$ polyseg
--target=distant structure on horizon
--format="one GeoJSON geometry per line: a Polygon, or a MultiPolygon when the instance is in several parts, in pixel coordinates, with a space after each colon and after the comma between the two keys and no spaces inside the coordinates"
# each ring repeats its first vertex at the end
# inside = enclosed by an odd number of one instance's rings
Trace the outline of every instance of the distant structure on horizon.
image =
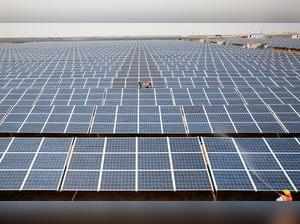
{"type": "Polygon", "coordinates": [[[248,35],[248,39],[261,39],[265,38],[265,34],[261,33],[251,33],[248,35]]]}
{"type": "Polygon", "coordinates": [[[296,34],[294,34],[292,35],[292,39],[300,39],[300,33],[296,34]]]}

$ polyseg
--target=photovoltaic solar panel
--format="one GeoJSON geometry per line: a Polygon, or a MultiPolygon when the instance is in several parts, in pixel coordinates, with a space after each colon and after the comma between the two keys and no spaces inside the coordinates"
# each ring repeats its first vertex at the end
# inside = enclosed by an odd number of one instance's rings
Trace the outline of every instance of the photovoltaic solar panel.
{"type": "MultiPolygon", "coordinates": [[[[276,147],[273,148],[269,142],[272,142],[272,138],[261,139],[257,138],[246,139],[242,138],[204,138],[203,140],[206,147],[208,163],[212,171],[212,177],[214,181],[216,189],[227,191],[232,190],[245,190],[266,191],[274,191],[284,189],[297,190],[297,182],[293,182],[287,171],[290,169],[296,171],[298,168],[296,164],[298,153],[289,151],[276,151],[276,147]],[[217,145],[223,145],[223,149],[221,151],[215,150],[217,145]],[[236,151],[231,150],[234,147],[236,151]],[[296,157],[293,158],[293,152],[296,157]]],[[[295,139],[280,139],[281,142],[287,143],[292,140],[295,141],[295,139]]]]}
{"type": "MultiPolygon", "coordinates": [[[[230,46],[222,46],[185,41],[157,40],[124,41],[41,42],[5,45],[0,47],[0,190],[88,191],[276,191],[285,188],[296,191],[300,187],[299,168],[300,142],[298,136],[300,132],[300,59],[297,54],[270,51],[269,49],[251,50],[230,46]],[[149,89],[142,86],[149,81],[153,84],[149,89]]],[[[296,42],[282,38],[273,38],[270,46],[295,47],[296,42]]]]}

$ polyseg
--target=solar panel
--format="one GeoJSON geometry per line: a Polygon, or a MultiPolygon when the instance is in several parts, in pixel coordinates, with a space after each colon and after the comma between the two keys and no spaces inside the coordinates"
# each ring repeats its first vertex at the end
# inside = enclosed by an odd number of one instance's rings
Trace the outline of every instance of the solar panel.
{"type": "Polygon", "coordinates": [[[269,45],[272,47],[276,48],[280,48],[295,49],[300,49],[300,41],[297,39],[292,39],[288,37],[273,37],[270,41],[269,45]]]}
{"type": "MultiPolygon", "coordinates": [[[[299,161],[300,149],[298,136],[300,132],[300,59],[296,54],[270,51],[269,49],[251,50],[230,46],[222,46],[184,41],[141,40],[137,41],[98,41],[25,43],[21,45],[0,46],[0,190],[94,191],[272,191],[285,189],[298,190],[300,186],[299,161]],[[151,88],[139,87],[138,83],[150,80],[151,88]]],[[[296,47],[296,42],[282,38],[275,38],[270,41],[271,46],[296,47]]]]}
{"type": "Polygon", "coordinates": [[[176,186],[175,172],[177,180],[182,180],[184,173],[188,175],[185,183],[179,183],[179,190],[204,190],[211,189],[210,180],[198,139],[196,138],[125,138],[116,140],[112,138],[99,139],[99,142],[92,141],[89,147],[89,142],[84,139],[78,138],[75,142],[67,167],[64,177],[62,190],[98,190],[102,191],[107,190],[135,191],[152,190],[175,190],[176,186]],[[98,148],[100,141],[104,149],[100,153],[93,150],[78,151],[78,145],[84,145],[86,149],[94,148],[98,148]],[[195,149],[189,147],[189,150],[179,149],[188,142],[191,146],[195,145],[195,149]],[[83,178],[90,184],[87,185],[77,178],[81,178],[86,174],[87,176],[83,178]],[[133,152],[130,148],[135,147],[133,152]],[[153,144],[146,144],[151,141],[153,144]],[[173,143],[178,143],[172,147],[173,143]],[[102,144],[104,139],[104,146],[102,144]]]}
{"type": "Polygon", "coordinates": [[[297,190],[297,182],[293,182],[287,171],[297,171],[298,168],[297,157],[299,155],[297,151],[284,150],[282,151],[277,150],[276,145],[273,149],[273,144],[268,144],[274,140],[289,145],[289,142],[297,143],[298,148],[300,144],[294,139],[279,139],[269,138],[263,139],[253,138],[249,139],[239,138],[205,138],[203,139],[207,153],[208,163],[212,172],[212,177],[214,181],[216,189],[221,191],[242,190],[269,191],[275,191],[284,189],[297,190]],[[223,146],[221,150],[217,150],[219,146],[223,146]],[[292,158],[294,154],[296,157],[292,158]]]}

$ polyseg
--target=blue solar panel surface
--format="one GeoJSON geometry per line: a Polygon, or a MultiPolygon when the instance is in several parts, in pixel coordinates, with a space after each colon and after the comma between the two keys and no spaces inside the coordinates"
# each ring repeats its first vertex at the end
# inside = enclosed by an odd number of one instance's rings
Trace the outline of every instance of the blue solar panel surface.
{"type": "Polygon", "coordinates": [[[290,53],[274,52],[269,49],[249,50],[236,47],[211,45],[180,41],[115,41],[49,42],[0,45],[0,136],[0,181],[0,190],[92,191],[275,191],[287,188],[297,192],[300,185],[300,148],[298,136],[300,132],[300,55],[290,53]],[[138,81],[151,81],[152,88],[139,88],[138,81]],[[285,134],[286,138],[264,137],[269,134],[275,136],[285,134]],[[213,135],[226,136],[234,134],[238,137],[217,137],[213,135]],[[123,133],[126,137],[112,136],[123,133]],[[208,133],[213,137],[202,137],[208,133]],[[96,134],[110,135],[100,137],[96,134]],[[138,134],[148,134],[142,137],[138,134]]]}

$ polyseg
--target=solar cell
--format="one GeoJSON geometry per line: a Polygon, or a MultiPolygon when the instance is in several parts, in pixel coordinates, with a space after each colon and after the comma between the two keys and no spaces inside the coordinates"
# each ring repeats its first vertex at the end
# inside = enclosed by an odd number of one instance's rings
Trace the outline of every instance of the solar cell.
{"type": "Polygon", "coordinates": [[[24,178],[26,174],[26,171],[15,171],[3,170],[5,171],[0,171],[0,189],[3,190],[18,190],[21,186],[24,178]]]}
{"type": "Polygon", "coordinates": [[[265,140],[267,141],[267,142],[275,153],[293,152],[297,153],[300,152],[300,146],[296,139],[292,139],[282,138],[278,139],[274,138],[270,138],[265,140]]]}
{"type": "Polygon", "coordinates": [[[60,139],[54,138],[45,138],[45,139],[41,146],[40,151],[41,152],[54,152],[52,153],[58,152],[68,152],[71,144],[72,140],[71,138],[58,138],[60,139]]]}
{"type": "Polygon", "coordinates": [[[228,153],[224,154],[220,153],[209,153],[209,155],[208,155],[212,169],[219,169],[224,170],[226,169],[233,170],[235,169],[240,170],[244,169],[243,165],[240,158],[238,154],[234,153],[228,153]]]}
{"type": "Polygon", "coordinates": [[[58,189],[62,174],[62,171],[48,171],[44,170],[42,171],[38,171],[32,170],[34,171],[31,171],[26,181],[23,189],[26,190],[48,190],[58,190],[58,189]]]}
{"type": "Polygon", "coordinates": [[[157,191],[157,190],[161,191],[165,191],[166,190],[171,191],[173,190],[173,186],[172,181],[171,172],[167,171],[139,171],[138,176],[138,189],[141,191],[157,191]]]}
{"type": "Polygon", "coordinates": [[[253,139],[247,138],[238,138],[240,139],[235,139],[235,141],[239,149],[242,153],[269,153],[270,151],[263,139],[259,139],[257,138],[253,139]]]}
{"type": "Polygon", "coordinates": [[[106,152],[111,152],[122,153],[131,152],[135,152],[136,150],[136,143],[135,138],[109,138],[107,139],[106,152]]]}
{"type": "Polygon", "coordinates": [[[145,154],[139,154],[139,159],[138,157],[139,164],[138,162],[139,169],[146,170],[165,170],[170,169],[170,165],[169,156],[168,154],[160,154],[149,153],[145,154]]]}
{"type": "Polygon", "coordinates": [[[34,154],[32,153],[7,153],[5,154],[4,154],[1,160],[0,167],[0,169],[28,169],[34,157],[34,154]]]}
{"type": "Polygon", "coordinates": [[[170,151],[173,152],[201,152],[201,150],[198,139],[196,138],[187,137],[185,138],[177,138],[173,137],[175,138],[169,138],[170,147],[170,151]]]}
{"type": "Polygon", "coordinates": [[[253,191],[254,189],[249,178],[247,174],[247,173],[248,172],[235,170],[236,171],[227,171],[218,170],[214,171],[214,177],[216,184],[216,189],[220,191],[225,190],[236,190],[249,191],[253,191]]]}
{"type": "Polygon", "coordinates": [[[201,154],[189,153],[173,153],[172,156],[173,165],[174,169],[205,169],[205,165],[201,154]]]}
{"type": "Polygon", "coordinates": [[[99,170],[101,165],[101,161],[102,155],[100,154],[83,154],[73,153],[69,164],[69,169],[76,170],[99,170]]]}
{"type": "Polygon", "coordinates": [[[40,139],[28,138],[16,138],[14,139],[13,139],[11,144],[9,145],[8,152],[36,152],[40,143],[40,139]]]}
{"type": "Polygon", "coordinates": [[[236,148],[232,140],[233,139],[227,138],[205,138],[204,137],[203,142],[208,152],[225,152],[223,153],[230,152],[237,152],[236,148]]]}
{"type": "Polygon", "coordinates": [[[252,171],[250,172],[254,182],[258,190],[271,191],[277,190],[288,189],[293,190],[293,188],[289,182],[289,181],[282,171],[256,171],[254,172],[252,171]]]}
{"type": "Polygon", "coordinates": [[[280,168],[274,157],[270,154],[242,154],[243,158],[249,170],[280,170],[280,168]]]}
{"type": "Polygon", "coordinates": [[[108,170],[134,170],[136,165],[135,164],[135,155],[133,154],[106,154],[104,160],[104,165],[103,169],[108,170]]]}
{"type": "Polygon", "coordinates": [[[211,187],[208,175],[206,171],[175,171],[174,173],[176,184],[176,189],[180,191],[193,190],[209,190],[212,188],[211,187]]]}
{"type": "Polygon", "coordinates": [[[0,152],[4,152],[7,148],[7,147],[9,144],[11,140],[12,139],[6,138],[1,138],[0,141],[0,152]]]}
{"type": "Polygon", "coordinates": [[[168,152],[168,143],[166,138],[138,138],[138,151],[141,152],[153,152],[151,153],[158,152],[156,153],[163,152],[168,152]]]}
{"type": "Polygon", "coordinates": [[[79,190],[92,191],[96,191],[98,186],[99,172],[100,171],[68,171],[65,176],[64,182],[62,188],[63,186],[63,190],[69,191],[68,190],[74,191],[79,190]]]}
{"type": "Polygon", "coordinates": [[[123,191],[134,191],[135,189],[135,172],[129,171],[103,171],[102,177],[101,186],[100,190],[107,191],[116,191],[114,190],[123,191]]]}

